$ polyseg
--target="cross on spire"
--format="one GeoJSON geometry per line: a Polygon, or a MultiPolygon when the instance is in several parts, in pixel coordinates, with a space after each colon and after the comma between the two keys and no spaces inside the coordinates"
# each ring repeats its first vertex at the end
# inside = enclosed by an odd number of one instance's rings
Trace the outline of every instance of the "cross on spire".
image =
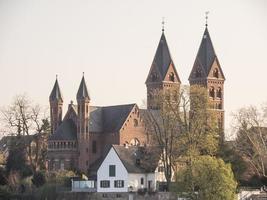
{"type": "Polygon", "coordinates": [[[162,17],[162,32],[164,32],[165,28],[165,19],[166,18],[162,17]]]}
{"type": "Polygon", "coordinates": [[[208,17],[209,11],[206,11],[205,14],[205,19],[206,21],[205,25],[207,28],[208,24],[208,17]]]}

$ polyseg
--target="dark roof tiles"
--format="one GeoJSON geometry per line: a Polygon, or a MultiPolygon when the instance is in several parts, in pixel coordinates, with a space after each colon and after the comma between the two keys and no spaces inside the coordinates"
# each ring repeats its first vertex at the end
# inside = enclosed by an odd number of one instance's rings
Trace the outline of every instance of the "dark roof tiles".
{"type": "Polygon", "coordinates": [[[56,132],[49,137],[49,140],[76,140],[77,138],[77,129],[75,124],[72,119],[66,119],[68,120],[64,120],[57,129],[56,132]]]}
{"type": "Polygon", "coordinates": [[[146,173],[155,172],[156,167],[158,166],[158,162],[160,158],[160,155],[157,149],[152,147],[148,147],[132,146],[127,147],[116,145],[112,145],[117,154],[128,172],[129,173],[146,173]]]}
{"type": "Polygon", "coordinates": [[[52,101],[59,101],[57,100],[63,101],[62,93],[61,93],[60,89],[57,78],[54,85],[54,86],[49,97],[49,100],[52,101]]]}
{"type": "Polygon", "coordinates": [[[87,88],[84,77],[83,75],[81,82],[76,96],[77,100],[81,100],[88,99],[90,100],[89,94],[87,88]]]}

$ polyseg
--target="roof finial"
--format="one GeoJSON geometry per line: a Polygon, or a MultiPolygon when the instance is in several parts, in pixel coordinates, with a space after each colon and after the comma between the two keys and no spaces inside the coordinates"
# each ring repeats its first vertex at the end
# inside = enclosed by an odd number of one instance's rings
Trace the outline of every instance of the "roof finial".
{"type": "Polygon", "coordinates": [[[84,77],[84,73],[83,71],[83,75],[84,77]]]}
{"type": "Polygon", "coordinates": [[[56,74],[56,79],[58,79],[58,74],[56,74]]]}
{"type": "Polygon", "coordinates": [[[205,24],[206,28],[208,25],[208,17],[209,11],[206,11],[205,14],[206,23],[205,24]]]}
{"type": "Polygon", "coordinates": [[[162,32],[164,32],[165,28],[165,19],[166,18],[162,17],[162,32]]]}

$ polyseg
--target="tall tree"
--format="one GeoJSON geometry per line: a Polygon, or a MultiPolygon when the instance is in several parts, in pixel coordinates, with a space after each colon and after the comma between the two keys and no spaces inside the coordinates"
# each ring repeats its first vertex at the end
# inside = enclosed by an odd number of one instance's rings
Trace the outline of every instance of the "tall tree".
{"type": "Polygon", "coordinates": [[[38,105],[34,105],[30,99],[25,95],[19,95],[14,98],[13,104],[2,109],[1,110],[1,115],[2,121],[6,127],[13,136],[17,136],[17,139],[23,138],[24,144],[27,148],[26,149],[27,157],[31,166],[34,171],[38,170],[45,161],[42,155],[46,148],[46,143],[45,141],[48,135],[49,131],[49,126],[48,119],[46,115],[44,110],[38,105]]]}
{"type": "Polygon", "coordinates": [[[173,175],[178,163],[184,162],[189,165],[192,165],[192,157],[199,155],[215,155],[218,148],[218,127],[216,123],[216,116],[209,108],[209,101],[207,91],[207,89],[199,86],[192,86],[190,89],[185,87],[179,92],[175,90],[171,90],[163,92],[158,92],[155,100],[159,108],[158,110],[147,109],[145,120],[146,129],[150,136],[152,145],[158,146],[161,151],[162,158],[161,159],[163,163],[165,171],[164,170],[168,190],[173,175]]]}

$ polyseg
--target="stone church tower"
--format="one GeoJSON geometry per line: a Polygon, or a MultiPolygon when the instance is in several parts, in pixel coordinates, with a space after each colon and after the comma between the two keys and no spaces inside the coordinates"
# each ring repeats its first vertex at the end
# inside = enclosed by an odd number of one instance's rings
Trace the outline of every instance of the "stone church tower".
{"type": "Polygon", "coordinates": [[[78,160],[80,168],[84,171],[88,170],[89,164],[89,160],[88,151],[90,141],[89,138],[89,116],[90,112],[89,108],[90,104],[90,99],[85,81],[84,76],[83,76],[76,96],[77,102],[78,111],[77,126],[77,134],[79,153],[79,158],[78,160]]]}
{"type": "Polygon", "coordinates": [[[217,114],[218,120],[218,125],[221,130],[222,138],[224,140],[224,85],[225,77],[223,73],[222,69],[212,43],[208,29],[207,22],[205,29],[199,49],[193,66],[192,70],[190,74],[189,79],[190,86],[195,85],[201,85],[207,88],[210,102],[211,102],[211,109],[215,110],[217,114]]]}
{"type": "Polygon", "coordinates": [[[53,88],[51,93],[49,97],[50,107],[51,132],[53,134],[59,125],[61,124],[62,120],[62,115],[63,99],[59,86],[57,77],[53,88]]]}
{"type": "Polygon", "coordinates": [[[147,109],[155,109],[155,110],[159,109],[159,106],[157,101],[156,98],[157,97],[159,92],[163,92],[163,94],[168,90],[174,90],[179,91],[181,82],[172,59],[166,39],[164,32],[164,26],[162,29],[162,33],[152,64],[147,78],[145,84],[146,82],[147,92],[147,109]]]}

